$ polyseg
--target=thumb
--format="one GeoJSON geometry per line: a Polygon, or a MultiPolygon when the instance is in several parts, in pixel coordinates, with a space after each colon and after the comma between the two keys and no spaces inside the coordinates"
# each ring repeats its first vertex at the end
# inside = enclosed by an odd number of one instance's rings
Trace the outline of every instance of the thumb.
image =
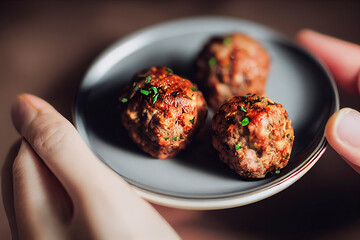
{"type": "Polygon", "coordinates": [[[358,111],[348,108],[344,108],[334,114],[329,120],[326,126],[325,135],[328,141],[333,148],[360,174],[360,114],[358,111]]]}
{"type": "Polygon", "coordinates": [[[51,106],[43,100],[32,95],[26,94],[22,94],[15,99],[12,108],[12,119],[15,126],[19,133],[25,138],[51,171],[60,181],[70,196],[76,197],[78,192],[86,191],[90,186],[94,186],[97,181],[99,176],[115,174],[108,168],[94,155],[83,141],[72,124],[63,117],[51,106]]]}

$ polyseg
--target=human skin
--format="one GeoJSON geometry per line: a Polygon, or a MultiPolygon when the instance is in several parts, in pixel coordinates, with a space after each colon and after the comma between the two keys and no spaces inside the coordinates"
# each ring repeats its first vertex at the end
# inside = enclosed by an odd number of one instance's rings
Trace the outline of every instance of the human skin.
{"type": "Polygon", "coordinates": [[[43,100],[32,95],[22,94],[15,99],[12,109],[12,117],[14,125],[22,138],[17,154],[10,153],[3,171],[3,198],[13,237],[21,239],[179,239],[176,233],[152,206],[136,195],[126,182],[97,158],[85,144],[73,126],[51,106],[43,100]]]}

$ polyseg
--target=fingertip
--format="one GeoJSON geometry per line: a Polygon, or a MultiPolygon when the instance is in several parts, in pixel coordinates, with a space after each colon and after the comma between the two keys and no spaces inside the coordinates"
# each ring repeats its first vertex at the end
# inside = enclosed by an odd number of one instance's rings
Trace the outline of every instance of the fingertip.
{"type": "Polygon", "coordinates": [[[42,104],[43,100],[31,94],[25,93],[21,93],[23,94],[18,95],[18,99],[19,98],[23,100],[32,107],[37,110],[39,110],[42,104]]]}
{"type": "Polygon", "coordinates": [[[21,93],[23,94],[19,94],[15,99],[15,101],[23,101],[32,108],[37,111],[43,110],[48,108],[52,108],[52,106],[44,100],[34,95],[26,93],[21,93]]]}
{"type": "Polygon", "coordinates": [[[22,131],[25,124],[31,122],[32,119],[36,116],[39,111],[45,111],[43,110],[47,108],[51,105],[48,104],[43,100],[33,95],[25,93],[24,93],[15,97],[11,109],[11,116],[13,124],[17,131],[22,135],[22,131]]]}
{"type": "Polygon", "coordinates": [[[28,94],[21,94],[17,96],[16,96],[13,102],[11,109],[11,116],[13,124],[17,131],[21,134],[22,134],[22,130],[24,123],[35,116],[38,109],[33,106],[33,104],[31,104],[32,96],[28,94]]]}
{"type": "Polygon", "coordinates": [[[11,117],[13,124],[17,131],[21,134],[21,130],[23,122],[27,115],[27,107],[25,103],[24,104],[24,99],[22,95],[18,95],[13,101],[11,109],[11,117]]]}
{"type": "Polygon", "coordinates": [[[316,48],[324,41],[329,38],[329,37],[323,34],[313,30],[309,29],[302,29],[298,31],[295,38],[298,43],[308,49],[315,54],[317,53],[316,48]]]}
{"type": "Polygon", "coordinates": [[[306,29],[302,29],[297,32],[295,38],[297,41],[298,42],[302,44],[302,43],[306,43],[309,38],[310,36],[310,38],[316,34],[318,34],[318,33],[310,29],[304,28],[306,29]]]}
{"type": "Polygon", "coordinates": [[[351,164],[349,165],[360,167],[360,114],[358,111],[348,108],[344,108],[337,112],[329,119],[325,129],[325,135],[329,143],[334,149],[336,151],[351,164]]]}

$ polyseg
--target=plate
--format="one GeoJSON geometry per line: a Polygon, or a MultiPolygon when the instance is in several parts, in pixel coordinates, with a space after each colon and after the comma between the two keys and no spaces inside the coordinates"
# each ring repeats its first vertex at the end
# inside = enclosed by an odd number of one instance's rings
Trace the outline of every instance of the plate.
{"type": "Polygon", "coordinates": [[[98,57],[89,69],[79,87],[74,107],[74,122],[81,136],[100,159],[129,183],[140,196],[154,203],[173,207],[191,209],[216,209],[240,206],[261,200],[279,192],[292,184],[306,173],[316,162],[326,149],[327,143],[324,137],[324,130],[327,120],[339,107],[338,93],[334,82],[326,69],[313,56],[272,29],[244,20],[220,17],[197,17],[168,22],[147,28],[119,40],[98,57]],[[277,175],[273,175],[260,180],[246,181],[240,178],[219,161],[218,156],[211,145],[209,134],[210,112],[204,132],[192,142],[188,148],[175,158],[164,160],[155,159],[144,153],[131,141],[121,126],[118,110],[118,95],[122,87],[129,82],[134,73],[149,66],[165,65],[173,69],[175,73],[191,80],[194,74],[194,60],[206,41],[213,36],[233,33],[240,32],[249,35],[259,41],[269,53],[271,60],[271,66],[266,85],[267,96],[282,104],[287,111],[294,127],[295,139],[292,153],[288,165],[277,175]]]}

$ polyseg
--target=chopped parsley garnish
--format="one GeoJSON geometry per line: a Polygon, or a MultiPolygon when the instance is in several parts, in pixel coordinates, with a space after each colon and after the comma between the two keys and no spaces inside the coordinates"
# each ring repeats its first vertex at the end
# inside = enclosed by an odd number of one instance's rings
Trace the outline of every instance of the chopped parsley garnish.
{"type": "Polygon", "coordinates": [[[231,64],[229,63],[226,67],[225,65],[225,69],[229,70],[231,68],[231,64]]]}
{"type": "Polygon", "coordinates": [[[232,37],[230,36],[228,37],[227,37],[223,40],[223,44],[226,46],[230,46],[232,43],[232,37]]]}
{"type": "Polygon", "coordinates": [[[208,62],[209,67],[211,68],[215,66],[217,62],[217,59],[215,57],[211,57],[208,62]]]}
{"type": "Polygon", "coordinates": [[[145,95],[147,95],[145,96],[149,95],[150,92],[146,90],[142,89],[141,88],[140,92],[145,95]]]}
{"type": "Polygon", "coordinates": [[[236,144],[235,149],[236,150],[238,150],[242,148],[240,144],[236,144]]]}
{"type": "Polygon", "coordinates": [[[155,102],[156,102],[159,95],[158,93],[154,95],[152,103],[155,104],[155,102]]]}
{"type": "Polygon", "coordinates": [[[175,141],[177,141],[177,136],[174,136],[172,139],[175,141]]]}
{"type": "Polygon", "coordinates": [[[240,105],[240,110],[246,113],[247,112],[242,105],[241,107],[240,105]]]}
{"type": "Polygon", "coordinates": [[[247,97],[248,97],[252,95],[253,94],[249,93],[244,96],[247,97]]]}
{"type": "Polygon", "coordinates": [[[173,70],[171,68],[167,67],[166,70],[171,73],[173,73],[173,70]]]}
{"type": "Polygon", "coordinates": [[[137,84],[134,89],[134,91],[136,91],[140,88],[139,87],[137,84]]]}
{"type": "Polygon", "coordinates": [[[136,84],[136,82],[134,82],[133,85],[134,87],[136,84]]]}
{"type": "Polygon", "coordinates": [[[147,90],[141,90],[142,93],[146,95],[149,95],[150,91],[153,91],[154,95],[152,97],[152,103],[155,104],[155,102],[156,102],[159,95],[158,90],[156,87],[153,86],[151,87],[147,90]],[[143,92],[144,91],[146,92],[143,92]]]}
{"type": "Polygon", "coordinates": [[[193,125],[194,123],[195,117],[193,117],[193,118],[189,120],[193,125]]]}
{"type": "Polygon", "coordinates": [[[275,173],[276,174],[280,174],[280,170],[276,170],[275,173]]]}
{"type": "Polygon", "coordinates": [[[190,86],[189,88],[194,91],[196,91],[198,89],[194,86],[190,86]]]}
{"type": "Polygon", "coordinates": [[[150,82],[151,78],[151,76],[147,76],[145,82],[147,84],[150,82]]]}
{"type": "Polygon", "coordinates": [[[125,103],[129,100],[126,98],[122,98],[121,101],[123,103],[125,103]]]}
{"type": "Polygon", "coordinates": [[[241,121],[241,125],[243,126],[247,126],[249,123],[250,122],[248,118],[246,117],[241,121]]]}
{"type": "Polygon", "coordinates": [[[284,158],[287,159],[289,157],[289,153],[287,153],[284,158]]]}
{"type": "Polygon", "coordinates": [[[153,90],[154,94],[157,94],[158,92],[157,88],[153,86],[150,88],[153,90]]]}
{"type": "Polygon", "coordinates": [[[164,137],[164,140],[168,140],[170,138],[168,137],[164,137]]]}

